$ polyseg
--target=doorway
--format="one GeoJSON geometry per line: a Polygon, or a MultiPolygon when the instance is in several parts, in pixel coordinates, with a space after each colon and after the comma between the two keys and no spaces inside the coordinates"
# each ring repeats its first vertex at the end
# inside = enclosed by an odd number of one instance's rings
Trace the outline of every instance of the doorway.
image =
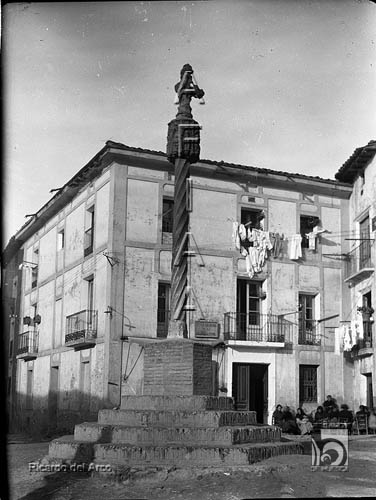
{"type": "Polygon", "coordinates": [[[235,409],[241,411],[256,411],[257,417],[257,423],[267,423],[268,417],[268,364],[238,363],[233,363],[233,374],[232,392],[235,402],[235,409]]]}
{"type": "Polygon", "coordinates": [[[373,400],[373,394],[372,377],[372,373],[366,373],[365,375],[366,379],[366,383],[367,397],[366,404],[369,410],[370,409],[374,407],[373,400]]]}
{"type": "Polygon", "coordinates": [[[59,366],[52,366],[50,373],[50,386],[48,398],[48,406],[49,424],[49,428],[50,432],[54,432],[57,428],[58,418],[58,402],[59,380],[59,366]]]}

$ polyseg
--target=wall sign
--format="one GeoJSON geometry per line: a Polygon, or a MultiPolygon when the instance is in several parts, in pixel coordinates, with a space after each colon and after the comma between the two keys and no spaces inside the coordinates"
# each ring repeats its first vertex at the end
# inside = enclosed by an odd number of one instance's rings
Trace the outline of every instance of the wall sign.
{"type": "Polygon", "coordinates": [[[219,326],[218,322],[198,320],[200,321],[195,321],[195,337],[198,338],[218,338],[219,336],[219,326]]]}

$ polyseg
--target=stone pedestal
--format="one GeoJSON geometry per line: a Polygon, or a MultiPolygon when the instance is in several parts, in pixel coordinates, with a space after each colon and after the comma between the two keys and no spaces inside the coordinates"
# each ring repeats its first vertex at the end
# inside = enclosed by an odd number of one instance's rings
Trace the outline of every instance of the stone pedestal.
{"type": "Polygon", "coordinates": [[[144,395],[178,395],[182,396],[205,395],[212,395],[212,347],[209,345],[198,343],[188,339],[166,339],[166,340],[150,343],[145,346],[144,357],[144,395]]]}

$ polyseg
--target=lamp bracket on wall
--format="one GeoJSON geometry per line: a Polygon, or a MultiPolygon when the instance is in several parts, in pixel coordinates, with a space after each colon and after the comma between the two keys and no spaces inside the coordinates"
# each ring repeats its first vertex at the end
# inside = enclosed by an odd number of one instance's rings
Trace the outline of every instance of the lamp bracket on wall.
{"type": "Polygon", "coordinates": [[[118,258],[111,255],[110,254],[109,252],[103,252],[103,254],[106,258],[111,266],[112,267],[116,264],[120,263],[118,258]]]}

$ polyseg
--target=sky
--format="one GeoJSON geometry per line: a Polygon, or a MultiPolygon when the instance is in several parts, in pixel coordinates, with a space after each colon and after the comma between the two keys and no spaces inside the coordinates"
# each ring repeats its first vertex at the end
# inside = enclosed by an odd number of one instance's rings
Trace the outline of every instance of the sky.
{"type": "Polygon", "coordinates": [[[376,4],[365,0],[255,0],[251,1],[165,2],[59,2],[6,4],[3,8],[2,31],[4,116],[4,165],[3,244],[28,220],[24,215],[36,213],[53,195],[48,191],[62,186],[110,140],[136,147],[165,151],[168,122],[175,117],[174,90],[183,64],[191,63],[200,86],[205,90],[205,106],[193,101],[193,116],[201,125],[201,158],[241,164],[333,179],[336,172],[354,150],[375,138],[376,121],[375,38],[376,4]]]}

